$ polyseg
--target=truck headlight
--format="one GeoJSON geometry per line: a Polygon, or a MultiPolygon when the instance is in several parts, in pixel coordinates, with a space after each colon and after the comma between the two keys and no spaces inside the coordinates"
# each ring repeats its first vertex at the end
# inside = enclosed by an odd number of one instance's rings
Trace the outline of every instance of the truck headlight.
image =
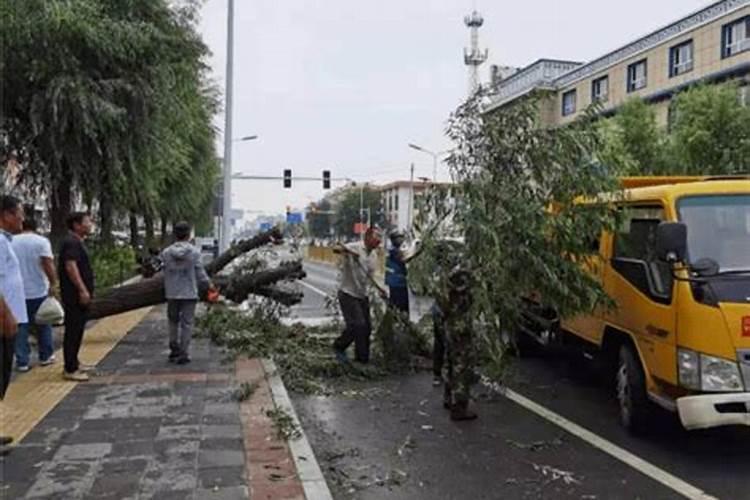
{"type": "Polygon", "coordinates": [[[703,354],[700,355],[701,371],[701,389],[705,391],[716,392],[731,392],[742,391],[744,388],[738,364],[732,361],[703,354]]]}
{"type": "Polygon", "coordinates": [[[681,386],[695,390],[700,390],[701,386],[700,365],[700,359],[697,353],[693,351],[684,349],[678,349],[678,361],[679,381],[681,386]]]}

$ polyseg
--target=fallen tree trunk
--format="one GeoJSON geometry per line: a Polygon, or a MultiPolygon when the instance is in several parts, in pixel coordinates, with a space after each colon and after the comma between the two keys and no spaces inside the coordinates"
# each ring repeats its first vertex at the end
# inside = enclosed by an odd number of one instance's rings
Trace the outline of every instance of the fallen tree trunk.
{"type": "MultiPolygon", "coordinates": [[[[152,277],[131,284],[110,289],[95,297],[89,309],[89,319],[96,319],[166,302],[163,277],[160,273],[152,277]]],[[[230,285],[233,298],[245,297],[237,302],[242,302],[251,294],[257,293],[272,298],[278,297],[286,305],[293,304],[294,295],[274,290],[269,286],[277,281],[288,279],[299,279],[301,268],[291,267],[286,262],[282,268],[247,274],[239,274],[237,282],[229,277],[218,277],[214,279],[221,293],[225,295],[225,288],[230,285]],[[252,278],[257,274],[258,278],[252,278]]],[[[241,241],[219,256],[206,267],[207,273],[213,277],[235,259],[247,252],[270,243],[277,243],[281,237],[279,230],[275,228],[249,239],[241,241]]]]}
{"type": "Polygon", "coordinates": [[[280,281],[289,281],[305,278],[305,273],[300,260],[290,262],[283,262],[277,267],[257,272],[235,275],[218,277],[214,280],[216,285],[220,288],[222,295],[236,303],[240,303],[247,299],[250,294],[257,294],[273,298],[273,296],[286,297],[279,289],[274,290],[271,285],[280,281]]]}
{"type": "Polygon", "coordinates": [[[218,256],[206,266],[206,272],[210,275],[214,275],[221,271],[230,263],[238,257],[252,250],[270,243],[277,243],[283,241],[283,236],[279,228],[274,228],[270,230],[259,234],[248,240],[243,240],[233,245],[226,251],[218,256]]]}

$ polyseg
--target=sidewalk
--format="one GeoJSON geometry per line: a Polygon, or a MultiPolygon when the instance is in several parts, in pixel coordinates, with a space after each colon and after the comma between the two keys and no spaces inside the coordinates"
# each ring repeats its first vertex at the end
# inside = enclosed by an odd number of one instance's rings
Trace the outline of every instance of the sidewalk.
{"type": "MultiPolygon", "coordinates": [[[[275,378],[260,360],[227,361],[224,354],[206,339],[194,339],[191,364],[181,366],[167,363],[166,321],[163,306],[154,309],[114,347],[98,366],[96,375],[89,383],[73,384],[72,390],[21,440],[11,454],[0,462],[0,498],[133,499],[305,499],[304,489],[295,465],[300,460],[313,463],[319,475],[314,456],[292,457],[288,443],[276,439],[273,424],[265,412],[273,407],[278,391],[272,391],[269,381],[275,378]],[[246,401],[238,401],[237,389],[243,382],[257,388],[246,401]]],[[[50,386],[60,382],[51,376],[31,391],[33,397],[44,399],[50,386]]],[[[12,407],[5,417],[10,426],[21,425],[12,407]]],[[[23,376],[13,383],[24,384],[23,376]]]]}

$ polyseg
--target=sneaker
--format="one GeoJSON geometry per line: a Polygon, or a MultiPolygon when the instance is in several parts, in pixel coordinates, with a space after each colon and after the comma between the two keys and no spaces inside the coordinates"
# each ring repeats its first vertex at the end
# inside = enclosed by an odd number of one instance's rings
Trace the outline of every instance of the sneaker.
{"type": "Polygon", "coordinates": [[[432,385],[437,387],[438,386],[442,385],[443,381],[441,377],[435,376],[433,378],[432,385]]]}
{"type": "Polygon", "coordinates": [[[79,367],[78,371],[80,372],[87,373],[94,372],[96,369],[96,365],[81,363],[79,363],[79,367]]]}
{"type": "Polygon", "coordinates": [[[16,367],[16,371],[23,373],[29,372],[31,368],[29,365],[17,365],[16,367]]]}
{"type": "Polygon", "coordinates": [[[44,360],[40,360],[39,364],[41,365],[39,366],[47,366],[55,363],[56,359],[55,355],[53,353],[48,359],[44,360]]]}
{"type": "Polygon", "coordinates": [[[67,380],[81,382],[89,381],[90,379],[89,375],[80,370],[72,373],[64,372],[63,377],[67,380]]]}
{"type": "Polygon", "coordinates": [[[179,352],[170,352],[169,356],[168,357],[168,361],[171,363],[175,363],[179,360],[180,356],[179,352]]]}
{"type": "Polygon", "coordinates": [[[175,361],[179,365],[183,365],[187,364],[191,362],[191,359],[188,357],[181,357],[175,361]]]}

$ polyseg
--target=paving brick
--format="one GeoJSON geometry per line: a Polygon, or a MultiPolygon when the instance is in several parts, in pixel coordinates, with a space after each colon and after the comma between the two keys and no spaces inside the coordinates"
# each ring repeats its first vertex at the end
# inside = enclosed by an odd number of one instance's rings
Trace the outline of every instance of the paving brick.
{"type": "Polygon", "coordinates": [[[137,441],[131,441],[117,442],[113,443],[113,447],[110,456],[114,458],[141,457],[147,457],[154,454],[154,440],[139,440],[137,441]]]}
{"type": "Polygon", "coordinates": [[[304,492],[300,483],[296,482],[262,481],[258,481],[257,483],[253,483],[251,487],[251,493],[253,500],[305,500],[304,492]]]}
{"type": "Polygon", "coordinates": [[[93,482],[96,464],[90,461],[70,462],[54,461],[46,466],[39,475],[27,494],[25,498],[74,498],[82,496],[90,487],[93,482]]]}
{"type": "MultiPolygon", "coordinates": [[[[194,468],[179,469],[172,469],[159,467],[147,471],[141,482],[139,494],[142,498],[150,498],[159,499],[163,498],[164,493],[172,491],[193,491],[197,485],[197,480],[196,473],[194,468]]],[[[200,496],[196,498],[203,500],[200,496]]]]}
{"type": "Polygon", "coordinates": [[[237,438],[220,438],[200,441],[200,450],[228,450],[243,451],[245,450],[243,438],[239,437],[237,438]]]}
{"type": "Polygon", "coordinates": [[[201,449],[198,458],[198,463],[200,468],[226,467],[237,466],[244,466],[245,462],[245,455],[243,451],[231,450],[207,450],[201,449]]]}
{"type": "Polygon", "coordinates": [[[103,458],[111,452],[112,447],[112,443],[93,443],[89,444],[80,444],[62,445],[58,450],[54,457],[55,461],[90,460],[95,460],[103,458]]]}
{"type": "Polygon", "coordinates": [[[246,483],[246,470],[244,466],[237,466],[235,467],[203,468],[198,470],[199,485],[201,488],[208,489],[236,486],[244,486],[246,483]]]}
{"type": "Polygon", "coordinates": [[[246,487],[243,486],[239,487],[234,487],[215,489],[200,489],[196,491],[196,498],[208,500],[246,500],[250,498],[246,487]]]}
{"type": "Polygon", "coordinates": [[[202,439],[231,438],[238,438],[242,436],[241,425],[206,425],[201,428],[202,439]]]}
{"type": "Polygon", "coordinates": [[[200,435],[200,425],[163,425],[159,430],[156,439],[159,440],[182,440],[199,439],[200,435]]]}

